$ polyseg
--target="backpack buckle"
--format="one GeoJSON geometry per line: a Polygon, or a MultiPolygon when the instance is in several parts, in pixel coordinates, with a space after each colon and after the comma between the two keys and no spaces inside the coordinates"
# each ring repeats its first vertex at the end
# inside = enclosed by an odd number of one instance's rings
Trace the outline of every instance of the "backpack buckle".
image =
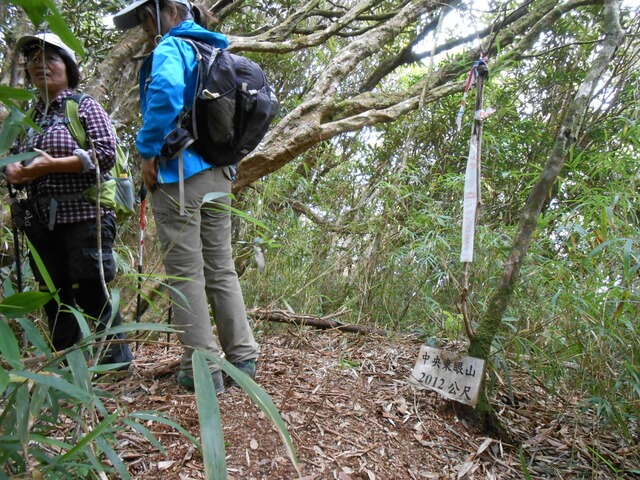
{"type": "Polygon", "coordinates": [[[196,141],[195,140],[187,129],[181,127],[177,127],[165,136],[165,141],[160,152],[162,161],[166,161],[175,158],[187,148],[196,141]]]}

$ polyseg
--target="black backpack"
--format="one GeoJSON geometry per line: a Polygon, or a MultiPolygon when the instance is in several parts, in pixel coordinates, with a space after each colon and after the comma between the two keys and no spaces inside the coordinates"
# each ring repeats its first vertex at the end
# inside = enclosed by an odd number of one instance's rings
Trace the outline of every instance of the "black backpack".
{"type": "MultiPolygon", "coordinates": [[[[190,38],[178,37],[192,45],[196,53],[199,72],[199,79],[193,103],[190,108],[184,110],[180,117],[180,125],[188,130],[194,140],[193,147],[208,163],[217,166],[227,166],[236,164],[249,153],[254,150],[266,134],[270,124],[278,112],[279,105],[273,89],[268,83],[265,73],[258,64],[247,58],[190,38]]],[[[176,148],[171,148],[171,134],[168,134],[165,147],[169,159],[176,148]]],[[[176,138],[181,142],[179,133],[176,138]]]]}

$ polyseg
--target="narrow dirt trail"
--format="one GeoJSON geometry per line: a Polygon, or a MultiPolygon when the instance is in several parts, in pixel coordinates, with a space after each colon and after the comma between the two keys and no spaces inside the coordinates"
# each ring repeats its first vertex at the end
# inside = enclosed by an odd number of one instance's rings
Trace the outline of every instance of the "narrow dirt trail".
{"type": "MultiPolygon", "coordinates": [[[[422,344],[416,339],[380,337],[292,328],[260,339],[262,350],[257,381],[271,395],[293,437],[303,480],[524,479],[602,479],[635,478],[629,471],[640,469],[639,445],[628,445],[611,429],[600,425],[593,411],[581,411],[576,405],[579,399],[559,399],[530,381],[529,377],[511,372],[516,402],[509,402],[506,389],[498,379],[495,397],[505,401],[494,405],[514,438],[514,444],[507,444],[480,434],[455,415],[455,406],[432,392],[416,389],[406,382],[422,344]]],[[[275,429],[241,389],[233,389],[219,397],[227,451],[228,478],[234,480],[286,480],[299,478],[275,429]]],[[[195,436],[199,436],[195,396],[177,385],[175,378],[181,348],[145,345],[140,347],[131,375],[116,383],[99,385],[114,395],[112,404],[130,410],[158,410],[173,416],[195,436]]],[[[134,479],[188,480],[204,478],[202,460],[196,449],[180,434],[167,426],[148,425],[167,450],[163,453],[132,432],[123,433],[118,448],[134,479]]]]}

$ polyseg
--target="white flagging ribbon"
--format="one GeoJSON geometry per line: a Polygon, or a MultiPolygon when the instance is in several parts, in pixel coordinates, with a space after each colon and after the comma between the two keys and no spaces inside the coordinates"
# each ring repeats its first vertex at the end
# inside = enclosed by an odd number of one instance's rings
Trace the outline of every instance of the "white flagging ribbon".
{"type": "Polygon", "coordinates": [[[462,234],[461,253],[460,262],[473,262],[475,226],[478,202],[479,186],[478,143],[478,139],[476,135],[472,135],[470,143],[465,179],[463,207],[462,234]]]}

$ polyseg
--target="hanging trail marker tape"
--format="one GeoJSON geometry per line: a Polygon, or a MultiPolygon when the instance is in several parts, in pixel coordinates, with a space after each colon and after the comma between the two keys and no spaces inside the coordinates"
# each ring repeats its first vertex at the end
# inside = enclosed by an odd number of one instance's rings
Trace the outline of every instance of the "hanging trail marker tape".
{"type": "Polygon", "coordinates": [[[422,346],[418,358],[409,380],[410,383],[419,387],[436,391],[446,398],[474,407],[477,403],[484,370],[484,360],[426,346],[422,346]]]}

